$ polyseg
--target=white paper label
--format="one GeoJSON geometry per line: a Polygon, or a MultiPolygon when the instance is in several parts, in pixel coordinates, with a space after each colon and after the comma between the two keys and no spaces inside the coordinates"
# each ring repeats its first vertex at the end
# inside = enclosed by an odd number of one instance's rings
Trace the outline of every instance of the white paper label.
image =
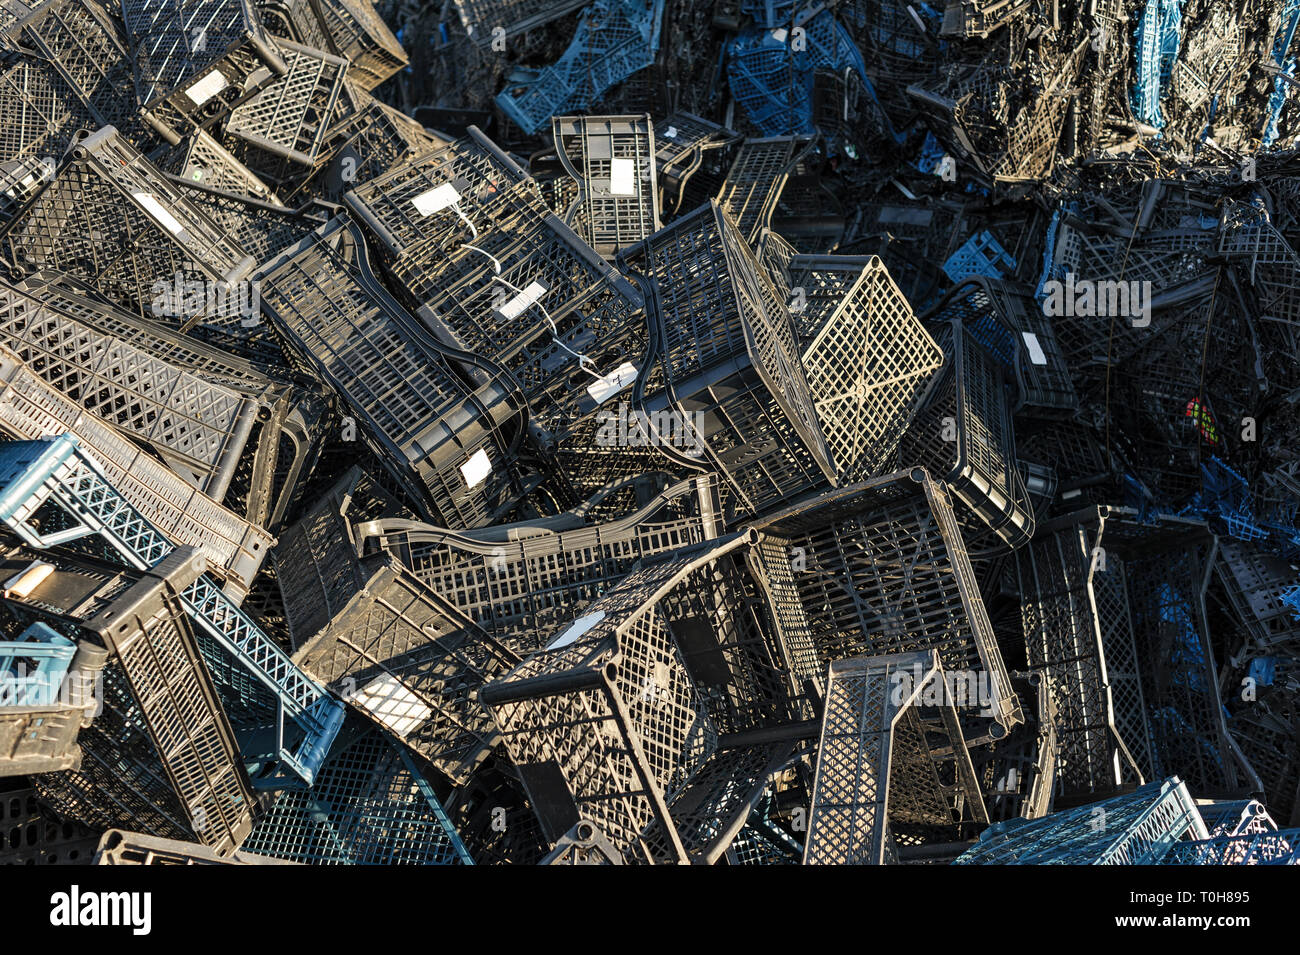
{"type": "Polygon", "coordinates": [[[638,370],[632,363],[625,362],[614,370],[589,386],[587,390],[589,394],[599,405],[634,382],[637,378],[638,370]]]}
{"type": "Polygon", "coordinates": [[[432,713],[431,708],[426,705],[391,674],[385,674],[360,690],[351,698],[351,702],[368,710],[378,720],[399,736],[405,736],[426,721],[432,713]]]}
{"type": "Polygon", "coordinates": [[[547,290],[546,286],[539,282],[533,281],[518,294],[501,306],[499,311],[503,318],[512,320],[522,314],[525,310],[538,302],[547,290]]]}
{"type": "Polygon", "coordinates": [[[173,235],[178,235],[184,231],[184,227],[162,204],[154,195],[147,193],[133,193],[133,198],[157,221],[173,235]]]}
{"type": "Polygon", "coordinates": [[[576,641],[604,619],[606,615],[604,611],[597,611],[575,620],[566,631],[545,647],[549,650],[556,650],[568,646],[576,641]]]}
{"type": "Polygon", "coordinates": [[[212,70],[193,84],[185,91],[187,95],[196,105],[201,106],[224,89],[229,85],[220,70],[212,70]]]}
{"type": "Polygon", "coordinates": [[[428,216],[446,209],[460,201],[460,195],[452,183],[445,183],[418,195],[411,202],[422,216],[428,216]]]}
{"type": "Polygon", "coordinates": [[[1036,365],[1046,365],[1048,362],[1039,342],[1035,334],[1031,332],[1022,332],[1022,336],[1029,353],[1031,362],[1036,365]]]}
{"type": "Polygon", "coordinates": [[[492,467],[489,457],[484,449],[478,449],[461,467],[462,474],[469,488],[473,488],[483,481],[491,473],[492,467]]]}
{"type": "Polygon", "coordinates": [[[678,132],[675,126],[669,126],[664,133],[665,138],[674,139],[678,136],[678,132]]]}
{"type": "Polygon", "coordinates": [[[636,192],[635,183],[635,161],[625,158],[612,158],[611,163],[610,194],[617,196],[635,196],[636,192]]]}
{"type": "Polygon", "coordinates": [[[778,28],[771,31],[771,36],[779,43],[784,43],[789,32],[783,28],[778,28]]]}

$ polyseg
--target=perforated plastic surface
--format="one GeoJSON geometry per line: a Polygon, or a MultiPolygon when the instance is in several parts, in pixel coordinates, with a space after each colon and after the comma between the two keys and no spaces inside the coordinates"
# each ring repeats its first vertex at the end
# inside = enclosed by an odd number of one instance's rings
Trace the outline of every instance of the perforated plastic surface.
{"type": "Polygon", "coordinates": [[[601,116],[553,117],[552,122],[554,141],[565,169],[579,184],[579,207],[574,209],[570,221],[597,252],[608,257],[621,248],[644,239],[660,228],[653,125],[648,114],[639,117],[601,116]]]}

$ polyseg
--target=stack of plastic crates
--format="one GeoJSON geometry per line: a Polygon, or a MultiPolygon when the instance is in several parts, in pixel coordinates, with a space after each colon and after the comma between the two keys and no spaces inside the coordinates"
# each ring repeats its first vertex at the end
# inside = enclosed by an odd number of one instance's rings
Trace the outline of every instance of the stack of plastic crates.
{"type": "Polygon", "coordinates": [[[461,365],[476,382],[493,378],[520,388],[528,404],[529,433],[544,451],[560,443],[609,459],[590,432],[598,408],[632,385],[643,362],[648,334],[641,293],[545,206],[535,182],[475,128],[466,139],[438,149],[350,192],[346,200],[361,221],[379,238],[390,260],[389,269],[434,337],[448,348],[462,350],[461,365]]]}
{"type": "Polygon", "coordinates": [[[993,736],[1000,737],[1023,718],[944,486],[918,468],[836,491],[780,512],[761,524],[765,533],[782,542],[794,570],[793,581],[812,630],[816,651],[824,663],[853,656],[936,650],[948,672],[977,673],[987,682],[989,699],[981,715],[993,736]]]}
{"type": "Polygon", "coordinates": [[[11,262],[29,271],[48,268],[74,275],[90,284],[99,293],[142,315],[150,314],[158,283],[171,283],[179,276],[186,281],[234,285],[245,279],[255,263],[229,235],[187,199],[181,189],[143,158],[113,127],[105,127],[79,139],[51,182],[46,184],[34,202],[0,232],[0,241],[11,262]]]}
{"type": "Polygon", "coordinates": [[[1164,781],[1149,783],[1133,792],[1101,802],[1061,811],[1031,822],[1014,821],[995,824],[982,834],[978,843],[955,861],[959,865],[1013,864],[1157,865],[1179,842],[1208,839],[1209,833],[1186,784],[1174,776],[1164,781]]]}
{"type": "Polygon", "coordinates": [[[835,472],[802,366],[789,312],[731,218],[714,202],[664,228],[626,256],[629,264],[651,278],[655,288],[654,318],[664,377],[663,391],[641,394],[640,382],[634,399],[645,413],[666,414],[686,439],[676,442],[661,434],[656,449],[690,467],[720,471],[727,479],[743,512],[752,514],[771,509],[790,497],[833,484],[835,472]]]}
{"type": "Polygon", "coordinates": [[[85,865],[92,859],[100,837],[98,833],[81,823],[61,819],[40,803],[36,791],[25,778],[0,779],[0,865],[22,864],[29,865],[85,865]]]}
{"type": "Polygon", "coordinates": [[[791,260],[791,291],[804,305],[794,314],[803,348],[802,361],[818,416],[841,485],[879,475],[893,454],[945,356],[914,314],[879,258],[820,257],[798,256],[791,260]]]}
{"type": "Polygon", "coordinates": [[[1056,734],[1059,750],[1056,777],[1061,794],[1107,796],[1123,784],[1141,779],[1141,773],[1116,727],[1105,646],[1122,639],[1132,640],[1127,618],[1116,618],[1099,605],[1097,575],[1121,573],[1117,557],[1106,553],[1106,513],[1094,508],[1039,528],[1031,544],[1017,552],[1017,573],[1029,667],[1044,674],[1053,696],[1056,734]]]}
{"type": "Polygon", "coordinates": [[[598,253],[609,258],[621,248],[641,241],[660,228],[653,125],[648,115],[638,116],[598,116],[554,117],[552,123],[554,140],[563,168],[579,185],[578,199],[567,220],[572,225],[581,224],[577,231],[598,253]]]}
{"type": "Polygon", "coordinates": [[[133,52],[135,92],[145,119],[162,137],[174,143],[194,128],[209,128],[226,117],[230,110],[288,72],[275,40],[267,33],[249,0],[122,0],[122,14],[133,52]]]}
{"type": "MultiPolygon", "coordinates": [[[[0,641],[0,776],[58,771],[78,766],[81,760],[77,744],[78,732],[94,717],[93,682],[105,664],[106,650],[87,640],[75,642],[38,621],[24,630],[15,640],[0,641]]],[[[5,580],[5,594],[31,592],[40,578],[49,573],[45,566],[34,562],[5,580]]]]}
{"type": "Polygon", "coordinates": [[[753,532],[720,539],[634,571],[538,653],[480,692],[502,730],[506,748],[519,770],[546,837],[552,845],[584,819],[591,821],[628,862],[712,862],[722,856],[772,774],[789,759],[796,739],[808,735],[809,700],[794,682],[796,645],[805,642],[790,614],[768,612],[745,596],[769,578],[753,532]]]}
{"type": "Polygon", "coordinates": [[[659,206],[665,214],[675,214],[689,207],[686,190],[704,165],[707,158],[720,154],[727,147],[740,141],[740,134],[690,113],[677,111],[655,126],[656,161],[660,189],[659,206]]]}
{"type": "Polygon", "coordinates": [[[370,522],[357,526],[358,546],[365,550],[374,544],[394,555],[421,581],[521,657],[542,649],[542,642],[573,618],[582,616],[588,606],[644,562],[720,535],[723,515],[716,476],[708,475],[673,484],[645,505],[618,519],[588,525],[576,513],[516,526],[518,539],[502,540],[499,534],[455,531],[399,520],[370,522]]]}
{"type": "Polygon", "coordinates": [[[770,228],[772,214],[791,171],[812,148],[813,140],[807,137],[780,136],[761,139],[749,139],[740,145],[716,200],[734,221],[750,244],[756,243],[764,230],[770,228]]]}
{"type": "Polygon", "coordinates": [[[488,46],[497,38],[504,39],[528,31],[564,16],[584,6],[587,0],[453,0],[456,10],[467,33],[472,41],[482,46],[488,46]]]}
{"type": "MultiPolygon", "coordinates": [[[[1274,706],[1266,699],[1257,699],[1228,719],[1229,732],[1260,777],[1266,803],[1275,817],[1290,825],[1300,824],[1300,736],[1297,716],[1288,702],[1280,701],[1274,706]]],[[[1268,691],[1262,688],[1256,688],[1261,695],[1268,691]]]]}
{"type": "Polygon", "coordinates": [[[437,796],[412,756],[378,729],[357,718],[344,726],[334,752],[322,765],[312,789],[281,793],[254,827],[242,851],[305,864],[326,865],[440,865],[473,864],[470,857],[437,796]]]}
{"type": "Polygon", "coordinates": [[[933,650],[832,661],[829,668],[823,721],[803,860],[805,864],[880,864],[897,859],[898,844],[915,844],[934,838],[952,842],[962,822],[988,823],[988,817],[954,706],[945,689],[942,704],[926,707],[921,702],[925,688],[933,682],[946,688],[945,674],[937,653],[933,650]]]}
{"type": "Polygon", "coordinates": [[[582,15],[572,42],[558,61],[540,72],[535,79],[517,86],[508,86],[495,99],[503,113],[526,133],[536,133],[552,116],[583,110],[594,104],[607,89],[653,63],[659,46],[659,34],[665,0],[597,0],[582,15]]]}
{"type": "Polygon", "coordinates": [[[486,523],[510,505],[520,490],[511,465],[520,435],[521,402],[496,377],[475,388],[464,383],[452,363],[463,356],[433,340],[385,290],[373,272],[361,230],[341,215],[290,249],[268,269],[262,283],[262,304],[296,358],[332,387],[358,421],[373,449],[398,478],[414,487],[432,520],[472,527],[486,523]]]}
{"type": "Polygon", "coordinates": [[[1011,397],[1005,368],[995,355],[981,344],[961,317],[952,317],[950,322],[937,326],[937,339],[948,360],[941,377],[899,446],[899,462],[925,466],[946,483],[964,506],[961,516],[973,554],[988,554],[1025,544],[1034,533],[1034,518],[1024,480],[1017,466],[1011,397]]]}

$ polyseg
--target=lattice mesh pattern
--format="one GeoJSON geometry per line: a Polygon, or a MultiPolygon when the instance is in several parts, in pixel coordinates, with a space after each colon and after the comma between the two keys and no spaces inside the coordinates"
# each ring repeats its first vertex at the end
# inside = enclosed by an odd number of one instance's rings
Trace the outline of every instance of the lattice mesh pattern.
{"type": "Polygon", "coordinates": [[[765,228],[770,228],[772,214],[790,173],[811,148],[811,142],[807,137],[781,136],[761,139],[749,139],[740,145],[717,198],[719,204],[734,220],[747,242],[754,243],[765,228]]]}
{"type": "Polygon", "coordinates": [[[642,240],[660,228],[653,127],[649,115],[638,117],[554,117],[552,121],[555,142],[566,171],[580,185],[579,208],[575,210],[577,231],[598,253],[608,256],[623,247],[642,240]]]}

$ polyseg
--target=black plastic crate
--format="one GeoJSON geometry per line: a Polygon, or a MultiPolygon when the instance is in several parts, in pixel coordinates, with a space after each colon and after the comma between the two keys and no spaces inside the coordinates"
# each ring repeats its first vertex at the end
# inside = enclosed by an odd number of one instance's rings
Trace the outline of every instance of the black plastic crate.
{"type": "Polygon", "coordinates": [[[0,865],[85,865],[92,859],[100,836],[96,831],[76,821],[62,819],[41,803],[29,780],[20,777],[12,780],[0,780],[0,865]]]}
{"type": "Polygon", "coordinates": [[[835,474],[800,358],[790,314],[731,218],[713,202],[660,231],[624,256],[628,265],[643,272],[653,281],[657,356],[662,365],[662,391],[646,386],[644,400],[637,396],[638,409],[648,414],[665,415],[678,431],[677,440],[660,432],[654,446],[681,466],[715,470],[725,475],[744,513],[759,513],[797,495],[832,484],[835,474]]]}
{"type": "Polygon", "coordinates": [[[655,145],[652,121],[648,115],[636,116],[581,116],[552,118],[553,138],[564,170],[580,185],[577,202],[568,221],[598,253],[609,258],[621,248],[641,241],[660,228],[655,145]]]}
{"type": "Polygon", "coordinates": [[[199,843],[164,838],[116,829],[106,831],[99,842],[93,857],[94,865],[288,865],[293,863],[247,852],[237,851],[223,855],[199,843]]]}
{"type": "Polygon", "coordinates": [[[808,499],[760,522],[761,529],[786,547],[795,586],[807,616],[817,653],[824,664],[852,656],[936,650],[946,671],[972,675],[985,682],[989,701],[978,710],[991,735],[998,736],[1024,720],[959,529],[947,489],[918,467],[808,499]]]}
{"type": "Polygon", "coordinates": [[[79,138],[53,178],[32,203],[0,233],[6,255],[24,270],[55,269],[81,278],[106,297],[146,316],[156,294],[154,284],[173,282],[176,277],[231,286],[244,280],[255,263],[229,234],[188,200],[182,190],[145,159],[111,126],[79,138]]]}
{"type": "Polygon", "coordinates": [[[249,0],[122,0],[123,19],[134,55],[135,93],[144,117],[160,135],[174,143],[195,128],[210,128],[227,116],[230,110],[288,71],[274,39],[266,31],[249,0]]]}
{"type": "Polygon", "coordinates": [[[496,37],[508,38],[564,16],[584,6],[583,0],[453,0],[462,23],[471,40],[480,46],[489,47],[496,37]]]}
{"type": "Polygon", "coordinates": [[[897,858],[897,847],[891,847],[895,831],[918,828],[928,833],[947,830],[950,842],[960,837],[962,823],[987,823],[988,816],[954,706],[950,701],[938,706],[923,706],[919,700],[932,679],[943,685],[944,671],[936,651],[927,651],[837,660],[829,665],[827,689],[803,864],[884,864],[887,858],[897,858]]]}
{"type": "MultiPolygon", "coordinates": [[[[402,46],[376,10],[371,0],[311,0],[311,6],[327,38],[328,46],[319,46],[345,58],[349,65],[349,77],[364,90],[371,91],[407,66],[410,61],[402,46]]],[[[310,45],[312,41],[302,40],[310,45]]]]}
{"type": "Polygon", "coordinates": [[[284,253],[262,280],[262,306],[299,360],[332,387],[356,417],[360,430],[399,480],[412,479],[431,520],[470,528],[489,522],[506,509],[521,491],[513,466],[522,408],[516,396],[494,379],[476,388],[459,378],[446,349],[429,336],[384,289],[372,271],[360,230],[341,215],[284,253]]]}
{"type": "Polygon", "coordinates": [[[754,244],[765,229],[770,228],[772,215],[788,178],[801,159],[812,149],[813,142],[809,137],[781,136],[758,139],[748,139],[737,148],[735,158],[725,177],[722,187],[717,196],[718,203],[732,218],[748,243],[754,244]]]}
{"type": "Polygon", "coordinates": [[[739,133],[687,112],[674,112],[656,126],[654,133],[660,195],[659,206],[664,213],[672,215],[683,211],[687,186],[708,158],[720,155],[719,151],[740,141],[742,137],[739,133]]]}

